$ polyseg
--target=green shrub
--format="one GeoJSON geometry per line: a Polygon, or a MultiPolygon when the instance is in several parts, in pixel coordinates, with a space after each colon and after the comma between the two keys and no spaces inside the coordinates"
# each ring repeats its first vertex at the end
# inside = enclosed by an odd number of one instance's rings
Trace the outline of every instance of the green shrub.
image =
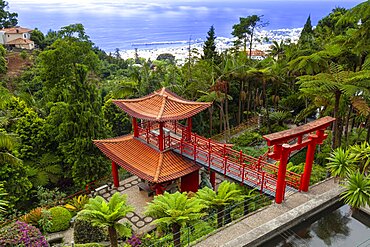
{"type": "Polygon", "coordinates": [[[3,247],[10,246],[33,246],[48,247],[49,245],[45,238],[41,233],[40,230],[33,226],[21,221],[17,221],[4,227],[0,229],[0,246],[5,246],[3,247]]]}
{"type": "Polygon", "coordinates": [[[79,219],[77,219],[74,224],[74,241],[77,243],[82,243],[80,244],[95,242],[99,242],[107,240],[107,234],[105,229],[100,227],[94,226],[92,226],[91,222],[85,220],[79,219]]]}
{"type": "Polygon", "coordinates": [[[69,228],[70,221],[72,217],[70,212],[65,208],[60,206],[58,206],[50,209],[49,210],[53,219],[51,219],[52,225],[47,231],[51,233],[65,230],[69,228]]]}
{"type": "Polygon", "coordinates": [[[247,146],[256,145],[260,143],[264,140],[260,134],[256,132],[252,132],[246,131],[248,132],[245,132],[239,136],[231,139],[231,143],[243,147],[243,146],[247,146]]]}

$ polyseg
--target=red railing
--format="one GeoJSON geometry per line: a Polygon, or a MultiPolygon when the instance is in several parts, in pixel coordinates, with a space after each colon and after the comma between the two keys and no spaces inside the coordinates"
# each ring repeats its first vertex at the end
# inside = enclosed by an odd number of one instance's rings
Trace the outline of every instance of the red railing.
{"type": "MultiPolygon", "coordinates": [[[[265,157],[255,158],[246,154],[241,151],[236,151],[226,144],[220,143],[210,139],[205,138],[194,133],[190,133],[190,140],[186,127],[176,122],[166,122],[164,126],[164,149],[171,149],[176,150],[180,153],[207,167],[221,172],[225,175],[239,179],[242,183],[247,182],[252,183],[255,187],[260,187],[261,191],[264,189],[275,191],[278,170],[278,166],[267,162],[265,157]]],[[[159,133],[158,129],[159,125],[148,122],[143,122],[139,124],[139,137],[148,143],[158,147],[158,137],[159,133]]],[[[288,171],[286,172],[286,184],[299,190],[301,180],[301,175],[288,171]]]]}

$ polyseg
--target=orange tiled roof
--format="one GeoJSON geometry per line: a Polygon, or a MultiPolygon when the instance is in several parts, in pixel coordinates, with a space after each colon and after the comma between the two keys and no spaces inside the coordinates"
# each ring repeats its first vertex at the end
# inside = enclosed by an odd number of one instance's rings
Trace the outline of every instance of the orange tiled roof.
{"type": "Polygon", "coordinates": [[[160,152],[156,150],[136,139],[131,135],[102,140],[95,140],[94,143],[106,156],[129,172],[136,175],[141,178],[150,182],[159,183],[172,180],[181,177],[199,169],[199,167],[192,161],[172,151],[160,152]]]}
{"type": "Polygon", "coordinates": [[[19,33],[19,34],[31,32],[33,30],[31,29],[20,27],[12,27],[10,28],[5,28],[0,30],[1,31],[5,31],[5,33],[10,34],[15,34],[19,33]]]}
{"type": "Polygon", "coordinates": [[[6,44],[11,45],[16,45],[29,44],[33,44],[34,42],[28,39],[18,38],[17,39],[9,41],[10,42],[6,42],[6,44]]]}
{"type": "Polygon", "coordinates": [[[213,103],[209,102],[195,102],[186,100],[175,94],[163,87],[162,89],[141,98],[135,99],[117,100],[113,100],[114,105],[115,104],[130,115],[137,118],[154,121],[162,122],[172,120],[178,120],[187,118],[192,116],[204,110],[209,107],[213,103]]]}

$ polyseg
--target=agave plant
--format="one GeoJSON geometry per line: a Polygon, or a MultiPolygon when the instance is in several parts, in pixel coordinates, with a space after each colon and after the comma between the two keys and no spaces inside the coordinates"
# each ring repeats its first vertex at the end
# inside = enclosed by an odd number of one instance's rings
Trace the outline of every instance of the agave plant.
{"type": "Polygon", "coordinates": [[[359,145],[358,144],[351,146],[350,150],[351,154],[355,160],[359,163],[359,168],[361,172],[366,173],[368,171],[370,163],[370,145],[366,142],[364,142],[359,145]]]}
{"type": "Polygon", "coordinates": [[[331,153],[329,158],[327,158],[330,162],[327,163],[327,168],[331,171],[332,175],[337,177],[344,178],[351,174],[355,169],[354,163],[355,161],[354,157],[351,155],[349,150],[345,150],[341,148],[337,148],[331,153]]]}
{"type": "Polygon", "coordinates": [[[341,194],[341,199],[347,204],[354,208],[357,208],[362,207],[366,205],[370,205],[370,176],[365,176],[365,175],[358,172],[355,172],[350,175],[347,182],[345,186],[346,190],[346,191],[341,194]]]}

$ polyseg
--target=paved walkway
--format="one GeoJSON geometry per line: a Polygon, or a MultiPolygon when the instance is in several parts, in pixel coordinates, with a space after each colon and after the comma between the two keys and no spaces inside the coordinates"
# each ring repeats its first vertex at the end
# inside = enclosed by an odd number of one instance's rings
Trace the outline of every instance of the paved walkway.
{"type": "Polygon", "coordinates": [[[269,206],[252,213],[245,218],[236,223],[232,223],[209,236],[204,237],[203,240],[196,244],[197,247],[214,247],[223,246],[227,247],[248,246],[256,246],[274,237],[280,233],[288,229],[307,218],[337,202],[340,194],[345,188],[339,186],[332,178],[310,187],[309,192],[305,193],[299,192],[289,195],[282,204],[273,204],[269,206]]]}

